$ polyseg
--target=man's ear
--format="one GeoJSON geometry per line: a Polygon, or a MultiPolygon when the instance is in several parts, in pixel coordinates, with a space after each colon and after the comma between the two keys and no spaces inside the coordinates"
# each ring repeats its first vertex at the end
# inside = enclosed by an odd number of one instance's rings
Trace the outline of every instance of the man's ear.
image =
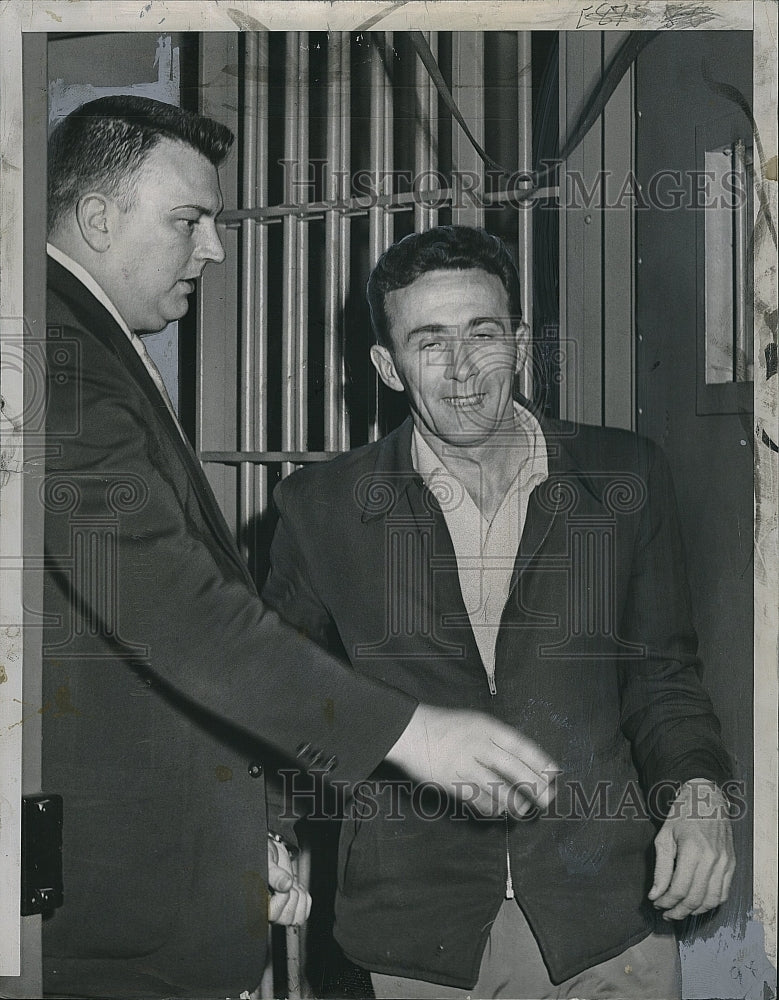
{"type": "Polygon", "coordinates": [[[110,224],[111,206],[105,195],[96,192],[86,194],[79,199],[76,210],[77,221],[82,237],[92,250],[98,253],[102,253],[109,249],[111,242],[110,224]]]}
{"type": "Polygon", "coordinates": [[[530,326],[522,320],[517,327],[514,334],[517,347],[517,357],[515,371],[518,373],[522,371],[529,357],[531,335],[530,326]]]}
{"type": "Polygon", "coordinates": [[[377,344],[373,344],[370,350],[371,360],[381,379],[387,387],[395,391],[400,392],[404,392],[404,386],[397,374],[393,360],[389,351],[386,347],[377,344]]]}

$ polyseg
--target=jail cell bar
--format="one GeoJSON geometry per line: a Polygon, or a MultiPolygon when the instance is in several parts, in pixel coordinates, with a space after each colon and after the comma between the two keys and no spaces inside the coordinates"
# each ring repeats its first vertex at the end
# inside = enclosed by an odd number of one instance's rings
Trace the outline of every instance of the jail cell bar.
{"type": "MultiPolygon", "coordinates": [[[[412,161],[415,176],[424,180],[408,193],[397,192],[392,172],[401,169],[396,148],[394,93],[384,62],[393,55],[393,33],[374,33],[369,79],[371,120],[369,170],[377,199],[350,198],[352,74],[350,33],[334,32],[327,37],[326,157],[323,201],[298,199],[298,189],[279,204],[268,204],[269,115],[268,110],[268,37],[249,32],[241,34],[245,69],[241,83],[244,112],[238,122],[242,177],[240,207],[223,212],[225,224],[240,228],[239,327],[239,430],[236,451],[201,449],[200,458],[206,463],[240,468],[237,524],[263,512],[268,501],[266,466],[280,462],[285,476],[298,465],[326,459],[350,447],[346,383],[344,314],[350,291],[351,219],[368,216],[370,266],[394,238],[394,213],[413,211],[415,231],[438,224],[440,208],[450,206],[453,223],[485,225],[485,210],[453,188],[435,188],[434,178],[442,176],[438,147],[438,92],[418,59],[415,66],[416,112],[412,161]],[[312,451],[308,445],[309,230],[311,221],[324,219],[324,451],[312,451]],[[280,222],[283,230],[280,451],[268,451],[269,415],[263,388],[275,374],[268,369],[268,228],[280,222]],[[429,205],[419,195],[429,189],[429,205]]],[[[300,179],[309,177],[309,32],[289,32],[285,38],[283,154],[300,179]]],[[[482,32],[451,32],[452,92],[478,142],[484,142],[484,40],[482,32]]],[[[518,32],[519,169],[530,169],[532,149],[531,121],[530,32],[518,32]]],[[[480,192],[484,190],[484,165],[456,122],[452,123],[452,170],[480,192]]],[[[526,320],[532,307],[532,219],[530,212],[518,212],[518,259],[523,280],[526,320]]],[[[375,440],[380,434],[379,393],[376,402],[364,439],[375,440]]],[[[424,34],[434,54],[438,53],[438,32],[424,34]]],[[[529,381],[522,388],[530,396],[529,381]]]]}
{"type": "MultiPolygon", "coordinates": [[[[268,361],[268,227],[257,226],[247,218],[241,223],[240,243],[239,345],[238,352],[239,378],[242,389],[239,400],[239,449],[243,451],[266,450],[268,436],[266,395],[263,388],[267,381],[268,361]]],[[[241,122],[242,185],[241,192],[242,204],[248,208],[265,207],[268,203],[268,73],[269,55],[267,34],[247,33],[244,42],[245,71],[241,80],[243,115],[241,122]]],[[[268,502],[267,466],[246,461],[239,466],[239,509],[244,515],[239,523],[245,523],[245,512],[266,509],[268,502]]],[[[243,542],[244,556],[248,557],[247,542],[243,542]]]]}
{"type": "MultiPolygon", "coordinates": [[[[350,237],[349,217],[344,213],[332,208],[325,216],[325,360],[324,443],[325,451],[343,451],[349,448],[349,429],[345,390],[346,380],[343,320],[349,288],[350,237]]],[[[350,35],[346,32],[332,33],[328,41],[327,62],[327,154],[325,196],[331,202],[341,203],[349,197],[348,183],[351,148],[350,124],[351,84],[350,35]]],[[[305,386],[298,386],[298,391],[305,391],[305,386]]]]}
{"type": "MultiPolygon", "coordinates": [[[[234,514],[237,533],[253,519],[264,514],[269,502],[268,466],[278,464],[284,477],[299,465],[328,458],[350,447],[350,423],[346,397],[346,351],[344,319],[351,286],[351,219],[367,215],[370,267],[394,240],[394,213],[413,211],[416,232],[438,225],[440,208],[449,205],[454,224],[485,225],[484,209],[440,185],[439,128],[439,94],[419,59],[413,73],[416,101],[413,148],[406,159],[395,149],[396,98],[386,65],[394,56],[393,33],[374,33],[370,57],[369,104],[372,123],[368,159],[373,197],[368,205],[351,196],[352,35],[333,31],[326,40],[325,160],[322,202],[297,197],[303,186],[285,192],[281,203],[269,204],[272,138],[282,139],[283,156],[298,179],[309,179],[311,164],[310,97],[310,33],[290,32],[285,35],[283,136],[273,136],[269,91],[271,55],[268,34],[247,32],[240,35],[243,59],[237,125],[240,166],[239,207],[222,213],[226,224],[240,231],[237,271],[237,419],[235,451],[199,451],[206,465],[238,468],[234,514]],[[309,265],[310,223],[324,219],[323,262],[324,452],[309,450],[308,368],[310,326],[309,265]],[[278,223],[282,228],[282,260],[280,373],[271,371],[269,359],[269,228],[278,223]],[[273,417],[269,412],[267,387],[271,379],[279,379],[280,451],[268,451],[273,417]],[[393,173],[412,158],[414,177],[412,193],[399,194],[393,173]],[[418,196],[428,189],[429,204],[418,196]]],[[[452,93],[478,142],[484,145],[484,38],[480,32],[452,32],[451,37],[452,93]]],[[[530,170],[532,164],[530,32],[518,32],[519,170],[530,170]]],[[[484,165],[456,122],[452,123],[452,166],[479,193],[484,192],[484,165]]],[[[518,212],[518,254],[528,322],[532,298],[532,224],[530,212],[518,212]]],[[[305,928],[287,933],[287,995],[294,999],[307,992],[300,959],[305,950],[305,928]]],[[[376,406],[368,418],[367,440],[376,440],[380,433],[379,392],[375,392],[376,406]]],[[[255,995],[273,995],[273,971],[269,968],[255,995]]],[[[438,56],[439,32],[424,33],[433,54],[438,56]]],[[[204,439],[202,421],[210,409],[200,400],[199,442],[204,439]]],[[[201,396],[208,395],[207,372],[201,371],[201,396]]],[[[311,859],[304,852],[298,862],[306,871],[311,859]]]]}

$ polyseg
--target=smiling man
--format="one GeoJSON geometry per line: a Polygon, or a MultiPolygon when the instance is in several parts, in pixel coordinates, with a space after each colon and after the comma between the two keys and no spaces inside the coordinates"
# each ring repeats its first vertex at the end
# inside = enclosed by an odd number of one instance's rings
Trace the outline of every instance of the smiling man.
{"type": "MultiPolygon", "coordinates": [[[[185,315],[194,285],[206,266],[225,257],[215,220],[223,204],[217,171],[234,140],[229,130],[213,120],[144,98],[121,96],[90,101],[58,124],[50,139],[48,166],[49,256],[47,300],[47,458],[41,493],[46,510],[43,788],[64,798],[63,860],[65,903],[44,925],[44,982],[48,995],[113,997],[233,996],[256,987],[263,972],[267,919],[297,924],[306,916],[309,897],[293,880],[286,850],[267,835],[262,760],[268,745],[306,768],[317,767],[347,786],[367,776],[385,756],[415,779],[435,778],[456,795],[462,781],[474,783],[476,807],[509,806],[510,787],[528,775],[527,758],[541,771],[547,762],[531,742],[500,722],[468,712],[445,712],[354,673],[279,620],[261,601],[195,454],[187,440],[141,337],[185,315]]],[[[551,790],[542,782],[537,801],[549,802],[551,790]]]]}
{"type": "MultiPolygon", "coordinates": [[[[406,237],[383,254],[369,280],[368,295],[376,341],[370,354],[384,384],[407,397],[412,417],[383,440],[289,477],[275,491],[279,520],[264,597],[297,627],[325,644],[337,638],[355,670],[440,706],[485,710],[519,730],[560,766],[553,805],[520,818],[470,816],[455,804],[418,796],[381,769],[360,810],[347,811],[341,834],[335,934],[348,957],[371,972],[377,997],[672,998],[680,996],[679,956],[670,923],[715,907],[727,897],[734,863],[728,804],[717,784],[727,780],[729,765],[709,699],[700,684],[672,490],[663,457],[650,442],[623,431],[539,419],[514,393],[515,375],[527,361],[528,329],[522,322],[518,273],[501,241],[480,229],[442,227],[406,237]]],[[[279,824],[296,814],[295,776],[286,773],[277,789],[279,824]]]]}

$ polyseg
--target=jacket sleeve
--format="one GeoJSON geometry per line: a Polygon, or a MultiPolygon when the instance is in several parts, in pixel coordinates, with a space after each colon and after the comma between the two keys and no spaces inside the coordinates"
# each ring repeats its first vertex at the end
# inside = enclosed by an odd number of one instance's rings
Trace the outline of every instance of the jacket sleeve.
{"type": "Polygon", "coordinates": [[[203,516],[191,476],[184,473],[180,451],[154,423],[145,396],[118,362],[75,330],[84,354],[77,369],[78,393],[61,388],[57,378],[50,378],[45,501],[48,573],[78,621],[68,634],[67,621],[49,639],[49,655],[66,655],[68,641],[76,654],[102,656],[111,669],[125,668],[118,660],[146,671],[165,689],[237,731],[241,737],[263,742],[305,767],[329,767],[329,777],[352,783],[367,776],[385,756],[406,726],[417,704],[413,698],[385,687],[377,699],[375,683],[354,673],[283,621],[262,602],[235,553],[216,541],[203,516]],[[94,537],[108,538],[104,580],[86,555],[74,569],[74,537],[92,525],[94,537]]]}
{"type": "MultiPolygon", "coordinates": [[[[279,484],[274,491],[274,502],[279,515],[271,547],[269,573],[262,591],[262,599],[300,633],[311,639],[324,649],[333,648],[334,626],[328,611],[315,591],[308,572],[306,557],[296,537],[296,528],[301,528],[300,519],[292,516],[284,499],[284,491],[291,488],[288,480],[279,484]]],[[[295,770],[276,767],[266,771],[266,792],[269,829],[283,837],[287,843],[297,846],[294,824],[321,804],[321,789],[316,789],[309,779],[295,770]]],[[[352,669],[344,659],[344,669],[352,669]]]]}
{"type": "MultiPolygon", "coordinates": [[[[683,547],[669,468],[660,449],[648,442],[646,490],[634,552],[628,594],[620,620],[620,638],[643,646],[643,655],[620,662],[621,728],[630,741],[645,791],[698,777],[723,782],[731,776],[730,760],[720,740],[720,725],[700,678],[701,667],[697,655],[697,637],[692,624],[689,592],[684,567],[683,547]]],[[[671,794],[670,789],[657,800],[660,804],[671,794]]]]}

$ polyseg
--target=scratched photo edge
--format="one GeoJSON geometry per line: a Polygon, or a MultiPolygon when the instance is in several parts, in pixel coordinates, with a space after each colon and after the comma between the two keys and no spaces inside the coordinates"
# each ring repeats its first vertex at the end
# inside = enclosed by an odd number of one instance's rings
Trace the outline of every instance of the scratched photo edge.
{"type": "MultiPolygon", "coordinates": [[[[0,155],[0,210],[4,217],[0,231],[0,319],[4,336],[18,337],[21,332],[22,243],[21,34],[26,31],[223,31],[259,29],[270,19],[273,31],[306,28],[312,10],[318,19],[329,4],[234,3],[233,10],[246,16],[227,21],[224,7],[206,0],[188,3],[188,28],[183,25],[181,10],[171,24],[149,26],[140,20],[153,4],[138,1],[111,5],[100,0],[79,4],[56,2],[40,6],[53,12],[47,28],[40,9],[32,20],[30,0],[0,1],[0,155]],[[84,9],[91,8],[89,26],[84,28],[84,9]]],[[[755,789],[754,884],[756,917],[768,919],[775,958],[777,905],[775,842],[776,834],[776,806],[764,789],[776,785],[777,619],[771,595],[778,576],[776,534],[755,538],[756,553],[768,562],[768,576],[760,582],[755,568],[754,621],[754,737],[755,789]]],[[[760,130],[772,140],[765,152],[776,176],[776,127],[769,87],[776,82],[777,5],[770,0],[713,0],[709,3],[675,4],[674,8],[703,7],[714,13],[714,20],[697,26],[698,31],[753,27],[754,116],[760,130]]],[[[349,24],[339,23],[340,30],[379,29],[383,20],[392,17],[394,30],[417,27],[424,8],[425,28],[476,30],[470,17],[462,24],[443,9],[448,3],[408,4],[375,0],[371,3],[350,4],[349,24]],[[397,17],[409,18],[401,28],[397,17]]],[[[571,30],[581,27],[583,16],[600,5],[539,0],[509,0],[491,6],[510,16],[530,16],[513,28],[571,30]]],[[[3,496],[12,515],[0,521],[0,541],[9,546],[10,570],[4,557],[4,580],[0,588],[0,616],[20,605],[20,573],[12,558],[21,555],[22,486],[3,496]]],[[[779,404],[779,379],[767,380],[765,358],[754,352],[762,379],[760,389],[756,370],[753,428],[776,439],[779,404]]],[[[4,733],[4,761],[0,775],[0,802],[13,819],[19,812],[7,803],[21,797],[22,727],[17,725],[10,738],[4,733]]],[[[14,899],[12,907],[1,913],[0,975],[18,976],[19,930],[18,905],[14,899]]],[[[0,685],[0,725],[12,718],[14,699],[21,701],[21,682],[6,665],[0,685]]],[[[649,1],[628,5],[644,12],[641,27],[678,30],[680,25],[661,20],[670,5],[649,1]]],[[[755,274],[755,291],[775,306],[776,251],[765,271],[755,274]]],[[[4,850],[13,853],[13,824],[0,827],[0,888],[4,888],[2,866],[4,850]]],[[[621,23],[591,23],[592,30],[619,28],[621,23]]],[[[755,314],[755,343],[759,324],[766,320],[755,314]]],[[[337,4],[339,17],[345,17],[345,4],[337,4]]],[[[10,391],[22,391],[20,376],[10,391]]],[[[756,486],[761,472],[756,456],[755,467],[756,486]]],[[[18,637],[6,635],[1,638],[10,642],[18,637]]],[[[464,12],[467,4],[453,4],[464,12]]]]}

